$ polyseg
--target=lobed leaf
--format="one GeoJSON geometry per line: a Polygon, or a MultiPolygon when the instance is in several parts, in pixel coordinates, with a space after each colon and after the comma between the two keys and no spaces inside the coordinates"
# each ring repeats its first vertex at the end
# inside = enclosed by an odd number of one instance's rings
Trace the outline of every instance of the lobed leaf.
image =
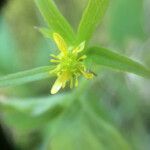
{"type": "Polygon", "coordinates": [[[148,78],[150,78],[150,69],[149,69],[145,67],[141,64],[131,59],[126,56],[124,56],[115,52],[109,50],[105,48],[97,47],[92,47],[87,50],[87,54],[90,60],[91,58],[94,63],[104,66],[109,67],[111,67],[110,68],[122,71],[133,73],[137,75],[142,76],[148,78]]]}
{"type": "Polygon", "coordinates": [[[52,75],[49,74],[49,72],[51,69],[51,67],[47,66],[43,66],[45,67],[41,67],[26,71],[24,71],[17,73],[12,74],[1,77],[0,78],[0,88],[9,87],[10,87],[26,83],[39,80],[51,77],[52,75]]]}
{"type": "Polygon", "coordinates": [[[75,35],[72,28],[66,20],[59,11],[56,6],[54,2],[52,1],[54,0],[36,0],[36,3],[42,14],[45,20],[48,24],[50,28],[53,32],[57,32],[58,33],[70,44],[74,43],[75,35]]]}
{"type": "Polygon", "coordinates": [[[102,19],[105,13],[108,6],[108,4],[109,0],[89,0],[88,5],[84,12],[78,28],[78,42],[81,43],[83,41],[88,41],[91,37],[91,36],[102,19]]]}

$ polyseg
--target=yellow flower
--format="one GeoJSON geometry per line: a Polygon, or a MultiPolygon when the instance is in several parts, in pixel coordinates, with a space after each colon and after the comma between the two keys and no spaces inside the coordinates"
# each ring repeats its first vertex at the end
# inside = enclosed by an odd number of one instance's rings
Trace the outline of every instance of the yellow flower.
{"type": "Polygon", "coordinates": [[[83,65],[83,61],[86,57],[86,55],[80,56],[79,57],[79,53],[83,51],[85,47],[85,42],[83,42],[76,47],[68,47],[68,46],[65,41],[58,33],[54,33],[53,36],[53,38],[57,46],[60,51],[60,54],[56,56],[57,55],[50,55],[53,57],[50,61],[56,65],[54,70],[50,71],[50,73],[52,72],[56,74],[57,76],[57,78],[51,90],[51,94],[56,94],[60,89],[65,87],[67,82],[70,82],[70,88],[77,87],[78,85],[78,80],[79,76],[83,75],[84,77],[88,79],[92,79],[94,75],[86,70],[86,68],[84,64],[83,65]]]}

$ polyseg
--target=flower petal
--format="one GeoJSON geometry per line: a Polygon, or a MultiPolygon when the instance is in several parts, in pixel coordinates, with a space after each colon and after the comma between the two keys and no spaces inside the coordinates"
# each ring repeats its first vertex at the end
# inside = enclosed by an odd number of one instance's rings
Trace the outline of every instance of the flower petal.
{"type": "Polygon", "coordinates": [[[74,85],[74,79],[75,78],[71,77],[70,82],[70,88],[72,89],[74,85]]]}
{"type": "Polygon", "coordinates": [[[50,62],[55,63],[60,63],[60,60],[52,59],[51,58],[50,62]]]}
{"type": "Polygon", "coordinates": [[[61,89],[62,85],[62,81],[61,77],[62,76],[58,77],[53,86],[51,90],[51,94],[55,94],[61,89]]]}
{"type": "Polygon", "coordinates": [[[51,90],[51,94],[56,94],[60,89],[65,87],[66,86],[66,82],[70,80],[70,77],[67,72],[65,72],[60,75],[58,77],[53,86],[51,90]]]}
{"type": "Polygon", "coordinates": [[[53,36],[53,38],[56,43],[59,50],[65,55],[67,54],[67,48],[68,50],[67,45],[65,41],[58,33],[54,33],[53,36]]]}
{"type": "Polygon", "coordinates": [[[75,83],[75,87],[78,87],[79,82],[78,84],[78,78],[76,76],[75,83]]]}
{"type": "Polygon", "coordinates": [[[83,42],[74,49],[73,52],[74,53],[76,54],[84,50],[85,46],[85,41],[83,42]]]}
{"type": "Polygon", "coordinates": [[[90,79],[92,79],[94,76],[94,74],[90,72],[80,70],[85,78],[90,79]]]}
{"type": "Polygon", "coordinates": [[[85,55],[84,55],[80,57],[79,56],[78,61],[82,61],[88,57],[85,55]]]}

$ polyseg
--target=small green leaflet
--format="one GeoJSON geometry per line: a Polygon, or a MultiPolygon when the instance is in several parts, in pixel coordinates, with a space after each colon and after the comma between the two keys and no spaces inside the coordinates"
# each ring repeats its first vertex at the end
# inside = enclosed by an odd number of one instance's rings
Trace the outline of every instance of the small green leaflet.
{"type": "Polygon", "coordinates": [[[137,75],[142,76],[148,78],[150,78],[150,71],[149,69],[145,67],[141,64],[127,57],[117,53],[109,50],[105,48],[97,47],[92,47],[87,50],[87,54],[90,60],[91,58],[92,62],[103,66],[110,67],[110,68],[122,71],[133,73],[137,75]]]}

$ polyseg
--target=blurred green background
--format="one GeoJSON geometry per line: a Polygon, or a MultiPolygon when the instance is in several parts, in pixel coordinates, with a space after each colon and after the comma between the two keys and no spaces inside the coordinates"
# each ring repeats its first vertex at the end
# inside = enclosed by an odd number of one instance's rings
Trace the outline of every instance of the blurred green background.
{"type": "MultiPolygon", "coordinates": [[[[150,81],[132,74],[127,74],[113,71],[106,68],[101,68],[94,80],[83,84],[81,91],[71,95],[69,91],[54,96],[50,96],[49,90],[54,80],[49,79],[11,88],[0,89],[0,100],[4,101],[8,99],[12,101],[6,108],[0,107],[0,119],[2,128],[9,143],[13,143],[14,148],[18,150],[96,150],[119,150],[121,149],[150,150],[150,81]],[[83,109],[92,109],[96,115],[92,115],[92,111],[88,113],[84,113],[83,109]],[[65,99],[63,103],[61,99],[65,99]],[[82,99],[81,103],[78,99],[82,99]],[[63,110],[67,108],[67,112],[63,110]]],[[[33,26],[43,26],[44,22],[38,10],[35,5],[34,1],[30,0],[9,0],[2,8],[0,12],[0,75],[4,76],[7,74],[34,68],[40,66],[49,65],[49,55],[54,49],[53,43],[48,39],[44,39],[40,33],[33,26]]],[[[115,0],[110,3],[109,8],[101,25],[97,30],[93,37],[90,45],[97,44],[110,48],[128,56],[144,64],[150,68],[150,0],[115,0]]],[[[82,13],[87,3],[87,0],[55,0],[60,10],[74,28],[76,30],[78,24],[82,13]]],[[[92,63],[90,68],[93,68],[92,63]]]]}

